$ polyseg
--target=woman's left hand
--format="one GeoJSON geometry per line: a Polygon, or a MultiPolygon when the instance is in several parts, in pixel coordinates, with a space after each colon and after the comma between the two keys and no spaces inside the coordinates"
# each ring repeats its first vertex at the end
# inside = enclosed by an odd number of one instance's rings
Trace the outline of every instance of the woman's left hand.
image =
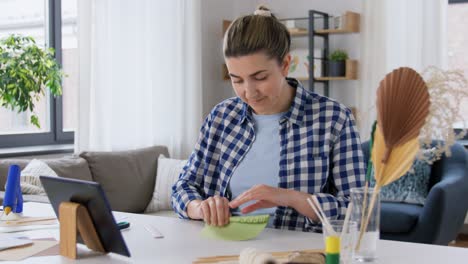
{"type": "Polygon", "coordinates": [[[289,202],[291,197],[290,190],[261,184],[262,185],[257,185],[242,193],[235,199],[228,204],[232,208],[236,208],[250,201],[256,201],[256,202],[242,209],[241,213],[246,214],[262,208],[268,208],[278,206],[289,206],[289,202]]]}

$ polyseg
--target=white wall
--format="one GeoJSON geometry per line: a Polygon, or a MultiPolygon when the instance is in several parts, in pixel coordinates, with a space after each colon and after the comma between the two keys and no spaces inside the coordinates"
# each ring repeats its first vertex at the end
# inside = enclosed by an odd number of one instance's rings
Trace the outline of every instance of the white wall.
{"type": "Polygon", "coordinates": [[[202,19],[201,23],[202,31],[202,76],[203,98],[203,110],[204,116],[208,115],[212,108],[218,103],[227,98],[234,96],[230,82],[222,80],[222,67],[224,60],[222,53],[222,20],[232,20],[234,16],[233,9],[233,1],[225,0],[202,0],[201,9],[201,15],[202,19]]]}
{"type": "MultiPolygon", "coordinates": [[[[239,16],[253,13],[256,8],[259,4],[264,4],[270,8],[278,18],[306,17],[308,14],[308,10],[313,9],[326,12],[335,15],[343,14],[347,10],[361,13],[361,0],[317,0],[313,1],[307,0],[239,0],[235,1],[221,0],[202,0],[202,35],[203,33],[202,50],[203,56],[202,63],[203,67],[202,71],[204,92],[203,96],[204,100],[204,113],[208,114],[211,108],[217,103],[228,97],[234,96],[230,82],[222,80],[221,66],[224,61],[222,54],[222,20],[225,19],[231,20],[239,16]]],[[[335,81],[330,83],[330,96],[350,107],[355,106],[357,99],[357,91],[359,81],[335,81]]],[[[347,50],[350,58],[359,60],[360,54],[360,38],[359,34],[348,34],[344,35],[334,35],[330,37],[330,46],[331,50],[339,48],[347,50]]],[[[292,45],[307,48],[307,38],[294,38],[292,45]]]]}

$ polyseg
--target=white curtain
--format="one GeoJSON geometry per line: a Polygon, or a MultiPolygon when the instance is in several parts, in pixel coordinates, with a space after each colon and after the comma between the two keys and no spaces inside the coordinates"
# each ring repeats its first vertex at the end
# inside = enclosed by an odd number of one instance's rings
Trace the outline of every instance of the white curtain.
{"type": "Polygon", "coordinates": [[[361,47],[362,61],[360,72],[361,83],[358,96],[359,124],[362,140],[368,140],[371,126],[376,117],[375,103],[376,99],[376,91],[380,82],[386,74],[399,67],[408,66],[421,73],[428,66],[446,67],[447,56],[446,47],[447,43],[446,30],[446,13],[448,0],[365,0],[363,6],[361,28],[362,43],[361,47]]]}
{"type": "Polygon", "coordinates": [[[172,157],[187,158],[195,143],[202,120],[201,79],[201,52],[200,1],[184,0],[159,1],[149,0],[86,0],[79,2],[79,30],[80,74],[79,111],[77,132],[75,136],[75,151],[93,150],[108,151],[130,149],[154,145],[164,145],[168,147],[172,157]]]}

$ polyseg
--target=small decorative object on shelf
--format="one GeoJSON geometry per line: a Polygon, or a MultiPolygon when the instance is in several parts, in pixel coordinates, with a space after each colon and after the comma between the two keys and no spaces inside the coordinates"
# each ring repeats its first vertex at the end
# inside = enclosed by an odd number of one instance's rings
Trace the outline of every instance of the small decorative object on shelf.
{"type": "MultiPolygon", "coordinates": [[[[356,33],[360,31],[360,15],[357,13],[349,11],[346,12],[346,13],[338,17],[333,17],[331,21],[333,21],[333,25],[332,26],[328,25],[322,29],[314,30],[318,34],[329,34],[352,33],[356,33]],[[337,18],[336,20],[334,19],[337,18]]],[[[329,22],[330,18],[326,21],[329,22]]]]}
{"type": "Polygon", "coordinates": [[[297,22],[299,21],[295,19],[286,19],[288,20],[284,20],[281,22],[285,25],[289,32],[291,36],[295,37],[296,36],[307,36],[308,32],[307,28],[304,27],[305,25],[297,22]]]}
{"type": "Polygon", "coordinates": [[[346,51],[342,50],[336,50],[330,54],[329,59],[327,62],[328,68],[327,66],[328,74],[326,75],[335,77],[337,76],[344,77],[346,74],[346,65],[345,61],[348,59],[348,55],[346,51]]]}
{"type": "Polygon", "coordinates": [[[284,21],[284,25],[289,29],[292,29],[297,28],[296,25],[296,20],[292,19],[289,19],[284,21]]]}
{"type": "MultiPolygon", "coordinates": [[[[308,49],[294,49],[290,51],[291,57],[291,65],[289,69],[289,73],[288,76],[300,80],[307,80],[309,77],[309,71],[308,73],[309,63],[310,59],[308,49]]],[[[322,60],[321,58],[324,50],[316,48],[314,51],[315,56],[314,61],[313,69],[314,77],[322,77],[322,60]]]]}
{"type": "Polygon", "coordinates": [[[343,27],[343,15],[339,15],[341,16],[334,16],[333,19],[333,28],[336,29],[342,29],[343,27]]]}

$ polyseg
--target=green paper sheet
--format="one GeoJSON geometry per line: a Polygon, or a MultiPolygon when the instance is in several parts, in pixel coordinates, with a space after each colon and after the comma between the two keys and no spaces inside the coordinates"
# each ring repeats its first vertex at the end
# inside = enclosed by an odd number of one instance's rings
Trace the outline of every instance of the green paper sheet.
{"type": "Polygon", "coordinates": [[[202,236],[207,238],[223,240],[239,241],[252,239],[256,237],[261,233],[268,223],[269,215],[258,215],[254,216],[236,216],[230,217],[230,223],[223,227],[210,226],[205,224],[205,226],[201,232],[202,236]]]}

